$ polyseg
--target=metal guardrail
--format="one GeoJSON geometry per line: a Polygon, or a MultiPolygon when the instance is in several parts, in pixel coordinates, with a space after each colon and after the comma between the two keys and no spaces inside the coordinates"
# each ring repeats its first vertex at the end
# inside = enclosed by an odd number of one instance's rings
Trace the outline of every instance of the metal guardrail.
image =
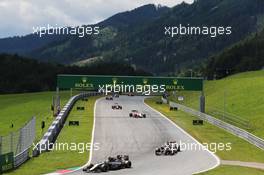
{"type": "Polygon", "coordinates": [[[241,138],[258,147],[263,150],[264,150],[264,140],[242,129],[230,124],[215,118],[207,114],[199,112],[199,111],[193,109],[177,103],[173,102],[169,102],[169,105],[172,107],[177,107],[183,111],[191,114],[196,116],[201,119],[207,121],[207,122],[212,124],[229,132],[241,138]]]}
{"type": "Polygon", "coordinates": [[[225,112],[215,109],[210,112],[214,115],[221,117],[221,120],[226,121],[226,122],[234,125],[240,128],[243,128],[248,130],[252,129],[251,122],[248,120],[242,118],[233,114],[225,112]]]}
{"type": "Polygon", "coordinates": [[[15,156],[14,157],[14,167],[16,168],[23,164],[25,162],[30,159],[30,155],[29,154],[30,148],[29,148],[25,150],[19,154],[15,156]]]}
{"type": "Polygon", "coordinates": [[[37,156],[43,152],[43,151],[47,151],[50,147],[50,144],[54,143],[56,141],[57,137],[62,129],[65,122],[69,113],[76,101],[77,101],[80,99],[92,96],[95,96],[101,94],[97,92],[86,92],[88,93],[83,93],[73,96],[67,103],[53,122],[46,133],[45,133],[43,137],[38,144],[36,148],[36,149],[33,150],[33,156],[37,156]]]}

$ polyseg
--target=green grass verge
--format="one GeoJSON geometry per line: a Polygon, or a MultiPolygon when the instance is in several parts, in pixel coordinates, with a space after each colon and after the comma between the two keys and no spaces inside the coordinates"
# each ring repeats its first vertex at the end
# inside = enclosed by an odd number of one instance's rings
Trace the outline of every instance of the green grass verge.
{"type": "MultiPolygon", "coordinates": [[[[248,72],[239,74],[225,78],[225,79],[213,81],[205,81],[204,88],[206,99],[206,112],[216,117],[220,118],[221,117],[214,113],[216,111],[227,111],[229,113],[233,114],[249,121],[251,127],[248,131],[260,137],[264,138],[264,119],[263,115],[264,111],[264,71],[255,71],[253,72],[248,72]],[[225,100],[225,110],[224,109],[224,98],[225,100]]],[[[199,92],[189,92],[183,91],[176,93],[176,97],[179,95],[185,97],[183,104],[198,110],[199,104],[199,92]]],[[[172,94],[170,98],[172,100],[177,100],[172,94]]],[[[247,129],[247,127],[238,126],[244,128],[242,129],[247,129]]]]}
{"type": "Polygon", "coordinates": [[[219,151],[215,153],[223,160],[236,160],[254,162],[264,162],[264,151],[241,139],[225,131],[210,124],[206,122],[203,126],[193,126],[191,121],[198,118],[181,111],[170,111],[168,105],[166,104],[159,105],[155,103],[159,97],[151,99],[146,99],[145,102],[162,113],[186,131],[199,141],[199,142],[204,143],[231,143],[232,149],[231,151],[219,151]]]}
{"type": "Polygon", "coordinates": [[[227,166],[221,165],[223,166],[220,166],[215,169],[208,172],[202,173],[199,175],[263,175],[264,173],[264,171],[262,170],[250,168],[237,166],[227,166]]]}
{"type": "MultiPolygon", "coordinates": [[[[16,175],[23,174],[32,175],[48,173],[61,169],[65,169],[80,166],[86,163],[89,157],[89,150],[84,150],[83,154],[78,151],[62,150],[55,150],[50,152],[46,152],[40,155],[39,157],[30,159],[27,163],[23,164],[20,168],[15,171],[7,173],[11,175],[16,175]]],[[[94,102],[100,97],[90,97],[88,102],[80,101],[76,102],[74,107],[70,113],[68,117],[64,127],[61,131],[56,143],[68,143],[69,145],[72,143],[76,144],[83,143],[90,143],[91,139],[91,135],[93,126],[94,108],[94,102]],[[79,121],[81,126],[69,126],[68,123],[70,120],[75,121],[79,121]],[[84,106],[86,111],[77,111],[75,106],[84,106]]],[[[81,146],[79,150],[82,150],[82,146],[81,146]]]]}

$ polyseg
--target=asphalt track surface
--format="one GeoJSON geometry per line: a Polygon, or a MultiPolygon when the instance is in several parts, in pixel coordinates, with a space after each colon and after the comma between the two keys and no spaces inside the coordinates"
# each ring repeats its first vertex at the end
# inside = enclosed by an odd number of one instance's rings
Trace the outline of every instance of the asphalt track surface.
{"type": "MultiPolygon", "coordinates": [[[[208,170],[215,167],[220,163],[217,157],[205,150],[200,149],[190,149],[182,151],[173,156],[155,156],[154,152],[155,148],[160,146],[169,141],[176,141],[191,145],[197,145],[197,142],[189,135],[167,119],[158,112],[145,105],[143,101],[145,97],[135,97],[121,96],[110,101],[103,99],[98,100],[95,111],[94,143],[100,143],[100,149],[92,152],[91,163],[101,162],[107,159],[108,156],[115,156],[119,154],[125,154],[129,155],[132,162],[132,168],[113,171],[101,174],[120,175],[187,175],[208,170]],[[134,109],[138,110],[141,112],[146,113],[147,118],[138,119],[129,117],[129,113],[134,109]],[[121,110],[112,110],[111,106],[115,103],[122,105],[123,109],[121,110]]],[[[88,174],[80,170],[69,174],[88,174]]]]}

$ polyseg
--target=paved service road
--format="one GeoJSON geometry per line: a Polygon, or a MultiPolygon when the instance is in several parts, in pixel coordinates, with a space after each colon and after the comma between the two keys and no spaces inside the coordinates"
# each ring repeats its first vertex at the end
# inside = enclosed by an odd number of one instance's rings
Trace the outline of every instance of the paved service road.
{"type": "MultiPolygon", "coordinates": [[[[217,158],[206,150],[188,150],[180,152],[176,155],[172,156],[155,156],[154,152],[155,148],[163,145],[166,141],[175,140],[190,144],[197,144],[195,140],[167,119],[149,107],[145,105],[143,101],[144,97],[135,97],[121,96],[112,101],[108,101],[104,99],[100,99],[97,103],[95,118],[94,143],[100,143],[100,151],[93,151],[91,162],[92,163],[100,162],[106,160],[108,156],[115,156],[119,154],[128,154],[132,162],[132,168],[115,171],[111,171],[103,174],[118,175],[160,175],[188,175],[215,167],[219,162],[217,158]],[[147,114],[147,118],[137,119],[129,117],[129,112],[133,109],[135,109],[147,114]],[[115,103],[118,103],[123,106],[123,110],[112,110],[111,106],[115,103]]],[[[70,174],[87,174],[80,171],[70,174]]]]}

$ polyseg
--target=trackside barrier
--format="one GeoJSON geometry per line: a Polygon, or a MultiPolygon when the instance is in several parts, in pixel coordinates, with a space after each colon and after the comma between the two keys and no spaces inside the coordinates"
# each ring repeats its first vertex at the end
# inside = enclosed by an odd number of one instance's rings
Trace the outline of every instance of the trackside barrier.
{"type": "Polygon", "coordinates": [[[43,152],[49,150],[51,144],[55,142],[65,122],[70,111],[74,105],[76,101],[77,101],[83,98],[87,98],[87,97],[99,95],[101,93],[95,92],[86,92],[88,93],[83,93],[73,96],[67,103],[53,122],[46,133],[45,133],[43,137],[40,141],[37,146],[33,151],[33,156],[37,156],[43,152]]]}
{"type": "Polygon", "coordinates": [[[23,164],[24,163],[29,159],[30,159],[30,148],[28,148],[19,154],[15,156],[14,157],[14,167],[16,168],[23,164]]]}
{"type": "Polygon", "coordinates": [[[196,116],[201,119],[207,121],[207,122],[225,130],[241,138],[258,147],[263,150],[264,150],[264,140],[242,129],[230,124],[223,121],[215,118],[207,114],[199,112],[199,111],[193,109],[177,103],[173,102],[169,102],[169,105],[172,107],[177,107],[183,111],[191,114],[196,116]]]}
{"type": "Polygon", "coordinates": [[[23,127],[16,131],[14,131],[5,136],[0,136],[0,155],[3,154],[11,153],[12,152],[14,156],[14,168],[18,167],[25,162],[30,158],[29,151],[35,138],[36,128],[36,117],[33,117],[30,121],[23,126],[23,127]]]}

